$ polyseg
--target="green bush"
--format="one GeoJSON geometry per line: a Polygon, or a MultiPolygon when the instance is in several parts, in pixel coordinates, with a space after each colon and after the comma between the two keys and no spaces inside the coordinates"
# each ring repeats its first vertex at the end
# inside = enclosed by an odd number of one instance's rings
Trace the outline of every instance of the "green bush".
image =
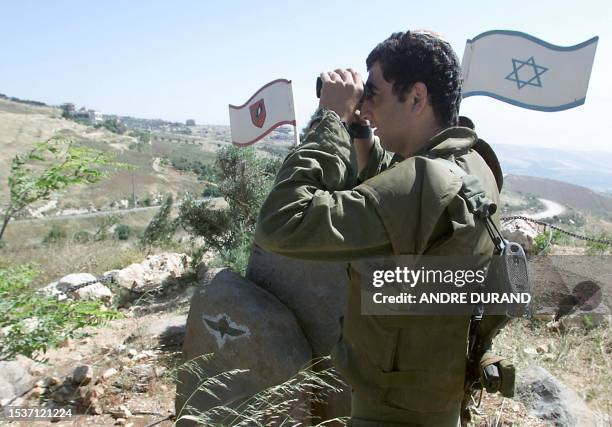
{"type": "Polygon", "coordinates": [[[177,228],[177,222],[171,219],[170,215],[173,204],[173,197],[170,193],[166,198],[161,206],[144,231],[141,240],[141,245],[149,245],[157,243],[166,244],[170,242],[177,228]]]}
{"type": "MultiPolygon", "coordinates": [[[[272,186],[275,175],[281,164],[280,159],[258,156],[253,147],[245,148],[230,146],[218,149],[215,167],[216,190],[226,200],[229,206],[227,209],[212,209],[207,202],[198,201],[191,196],[186,197],[181,204],[179,212],[179,222],[192,236],[203,237],[207,245],[219,253],[218,262],[230,267],[239,272],[244,273],[252,242],[256,222],[260,208],[272,186]]],[[[198,250],[196,255],[204,251],[198,250]]]]}
{"type": "Polygon", "coordinates": [[[549,243],[550,236],[548,232],[543,233],[539,234],[535,237],[534,242],[534,249],[536,254],[542,254],[547,253],[550,249],[550,245],[552,245],[552,239],[549,243]]]}
{"type": "Polygon", "coordinates": [[[62,301],[41,295],[29,287],[38,272],[28,264],[20,266],[0,267],[0,329],[4,330],[0,337],[0,360],[12,359],[18,354],[22,354],[28,357],[39,356],[38,352],[43,352],[67,338],[77,336],[79,328],[90,325],[95,325],[120,317],[120,313],[115,310],[102,310],[99,302],[93,301],[76,301],[68,299],[62,301]]]}
{"type": "Polygon", "coordinates": [[[43,244],[52,244],[57,243],[63,240],[67,237],[67,233],[63,228],[59,226],[54,224],[51,228],[47,233],[43,239],[43,244]]]}
{"type": "Polygon", "coordinates": [[[78,231],[73,235],[72,240],[78,243],[85,243],[89,242],[93,240],[93,235],[89,232],[85,230],[81,230],[79,231],[78,231]]]}
{"type": "MultiPolygon", "coordinates": [[[[587,253],[590,255],[598,255],[605,254],[610,247],[610,245],[602,242],[587,241],[587,253]]],[[[596,238],[599,240],[606,240],[608,241],[612,239],[604,233],[597,236],[596,238]]]]}
{"type": "Polygon", "coordinates": [[[130,226],[123,224],[119,224],[116,228],[114,232],[114,237],[118,240],[128,240],[132,233],[132,230],[130,226]]]}
{"type": "Polygon", "coordinates": [[[97,241],[101,241],[107,239],[111,228],[115,225],[119,223],[121,217],[117,215],[109,215],[102,217],[97,230],[92,236],[92,240],[97,241]]]}
{"type": "Polygon", "coordinates": [[[124,124],[120,121],[116,119],[109,119],[105,120],[100,124],[95,125],[95,128],[104,128],[108,130],[113,133],[119,134],[123,134],[126,132],[127,128],[125,124],[124,124]]]}

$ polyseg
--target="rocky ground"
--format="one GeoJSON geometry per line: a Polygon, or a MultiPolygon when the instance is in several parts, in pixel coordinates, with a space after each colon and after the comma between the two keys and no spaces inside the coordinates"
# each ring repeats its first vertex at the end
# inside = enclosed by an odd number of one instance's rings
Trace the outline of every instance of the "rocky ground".
{"type": "MultiPolygon", "coordinates": [[[[14,395],[0,402],[6,411],[8,405],[71,409],[73,416],[69,419],[54,419],[53,423],[60,426],[117,425],[148,426],[154,425],[169,426],[173,424],[176,369],[182,363],[181,352],[189,303],[197,288],[210,283],[213,271],[207,271],[205,264],[198,267],[199,274],[188,267],[188,259],[180,254],[162,254],[113,273],[121,288],[113,288],[113,297],[124,317],[97,328],[86,328],[81,338],[67,340],[44,354],[42,364],[21,357],[13,362],[1,362],[0,392],[6,393],[8,379],[14,395]]],[[[479,407],[475,402],[472,412],[472,426],[606,425],[610,418],[602,410],[610,401],[610,377],[605,374],[612,348],[608,313],[597,318],[598,324],[583,325],[581,321],[551,322],[550,314],[541,315],[536,323],[523,320],[508,327],[496,342],[496,350],[514,360],[520,370],[515,399],[508,399],[484,393],[479,407]],[[584,372],[584,378],[580,381],[580,372],[584,372]]],[[[48,285],[58,292],[67,292],[64,284],[79,282],[73,276],[48,285]]],[[[0,425],[32,425],[31,421],[10,421],[0,418],[0,425]]],[[[107,293],[100,287],[99,294],[103,302],[107,293]]]]}

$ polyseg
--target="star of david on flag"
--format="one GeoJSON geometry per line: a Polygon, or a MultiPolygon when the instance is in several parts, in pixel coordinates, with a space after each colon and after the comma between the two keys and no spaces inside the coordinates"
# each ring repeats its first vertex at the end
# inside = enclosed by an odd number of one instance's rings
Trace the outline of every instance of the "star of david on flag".
{"type": "Polygon", "coordinates": [[[505,30],[493,30],[481,34],[467,41],[462,63],[463,75],[463,98],[477,95],[488,96],[520,107],[542,111],[560,111],[584,104],[598,40],[598,36],[574,46],[557,46],[524,33],[505,30]]]}
{"type": "Polygon", "coordinates": [[[542,87],[540,76],[546,72],[548,68],[536,64],[533,56],[526,61],[522,61],[517,59],[512,58],[513,71],[505,77],[508,80],[515,81],[519,90],[528,85],[542,87]]]}

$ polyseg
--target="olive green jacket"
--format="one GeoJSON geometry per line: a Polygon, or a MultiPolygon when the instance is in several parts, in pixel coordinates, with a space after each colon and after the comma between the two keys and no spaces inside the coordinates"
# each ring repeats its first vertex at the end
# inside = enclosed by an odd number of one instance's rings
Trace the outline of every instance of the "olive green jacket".
{"type": "Polygon", "coordinates": [[[469,316],[363,316],[360,311],[360,271],[366,271],[359,263],[368,263],[368,258],[409,254],[444,255],[479,255],[488,261],[493,253],[493,245],[482,222],[475,221],[463,198],[457,195],[463,181],[447,164],[433,159],[440,157],[454,162],[469,174],[477,177],[487,196],[497,204],[499,200],[498,189],[491,169],[472,147],[479,139],[471,129],[458,127],[449,128],[434,136],[423,152],[404,160],[385,152],[377,142],[372,149],[369,162],[359,176],[351,162],[350,136],[334,113],[325,113],[318,126],[307,134],[302,144],[287,156],[277,177],[274,187],[261,209],[255,239],[262,248],[287,256],[319,260],[351,260],[349,271],[349,292],[341,339],[332,352],[335,364],[356,391],[363,390],[365,395],[376,395],[385,405],[428,415],[425,422],[429,422],[432,412],[453,417],[458,411],[463,391],[469,316]]]}
{"type": "MultiPolygon", "coordinates": [[[[462,228],[474,228],[473,218],[457,193],[461,185],[461,178],[453,174],[442,164],[432,161],[431,157],[442,157],[454,161],[468,173],[479,176],[488,195],[497,203],[498,193],[492,173],[482,158],[470,148],[477,140],[476,134],[468,128],[449,128],[434,137],[423,152],[400,162],[400,158],[384,151],[377,142],[373,147],[368,165],[357,176],[356,165],[351,163],[350,135],[334,114],[327,112],[317,127],[307,134],[302,144],[287,156],[277,176],[273,189],[261,208],[255,236],[256,242],[265,249],[287,256],[318,260],[352,260],[367,257],[394,254],[426,254],[439,249],[451,238],[462,234],[462,228]],[[460,223],[452,221],[460,216],[460,223]]],[[[460,253],[475,254],[474,244],[470,244],[460,253]]],[[[473,240],[473,230],[468,229],[469,241],[473,240]]],[[[485,244],[486,253],[493,247],[478,241],[485,244]]]]}

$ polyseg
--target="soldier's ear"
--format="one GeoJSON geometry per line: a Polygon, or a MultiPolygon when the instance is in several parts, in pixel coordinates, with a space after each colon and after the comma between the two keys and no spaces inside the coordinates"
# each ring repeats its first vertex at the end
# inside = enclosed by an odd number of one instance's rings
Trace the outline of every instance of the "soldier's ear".
{"type": "Polygon", "coordinates": [[[428,95],[427,88],[425,84],[421,82],[415,82],[412,88],[410,100],[411,100],[411,108],[414,113],[419,113],[424,110],[427,104],[428,95]]]}

